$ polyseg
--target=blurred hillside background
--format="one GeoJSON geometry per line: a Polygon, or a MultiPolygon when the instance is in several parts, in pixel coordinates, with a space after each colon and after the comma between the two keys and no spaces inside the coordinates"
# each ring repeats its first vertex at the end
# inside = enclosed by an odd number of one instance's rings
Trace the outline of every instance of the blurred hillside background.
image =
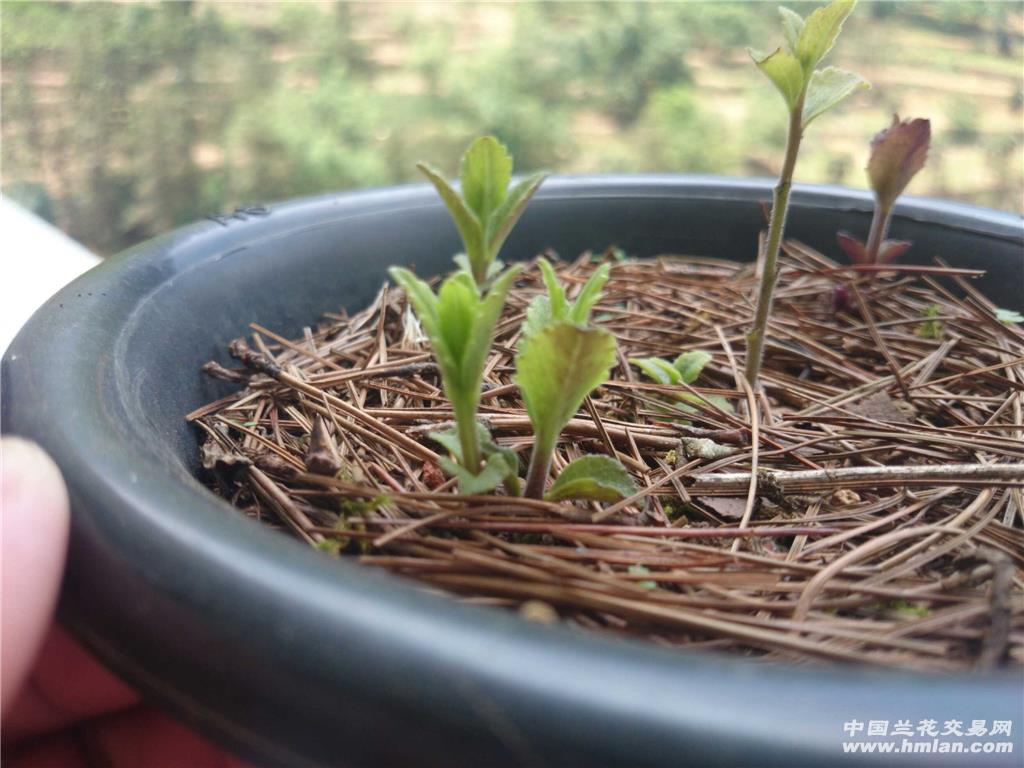
{"type": "MultiPolygon", "coordinates": [[[[773,48],[782,40],[774,2],[456,4],[175,2],[141,4],[88,2],[63,4],[6,0],[0,6],[2,69],[2,190],[101,254],[110,254],[173,226],[242,204],[335,190],[418,180],[414,163],[424,158],[452,173],[462,147],[475,135],[492,131],[511,146],[519,172],[545,167],[560,172],[697,172],[765,176],[775,173],[782,158],[786,119],[781,101],[750,61],[743,47],[773,48]]],[[[896,113],[932,118],[935,137],[928,166],[909,191],[1017,211],[1024,201],[1024,4],[1017,2],[872,2],[858,7],[829,62],[862,72],[875,86],[812,126],[798,165],[798,179],[863,187],[868,141],[896,113]]],[[[815,6],[794,1],[789,5],[804,14],[815,6]]]]}

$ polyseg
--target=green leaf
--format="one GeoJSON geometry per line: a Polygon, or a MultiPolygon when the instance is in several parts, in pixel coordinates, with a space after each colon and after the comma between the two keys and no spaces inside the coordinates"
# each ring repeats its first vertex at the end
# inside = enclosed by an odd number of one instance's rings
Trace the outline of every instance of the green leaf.
{"type": "Polygon", "coordinates": [[[550,301],[548,296],[536,296],[527,307],[523,325],[520,345],[524,344],[534,335],[552,322],[552,315],[550,301]]]}
{"type": "Polygon", "coordinates": [[[545,258],[539,258],[538,263],[548,294],[550,316],[554,320],[566,320],[568,316],[568,306],[564,289],[560,283],[553,268],[545,258]]]}
{"type": "Polygon", "coordinates": [[[650,357],[648,358],[631,359],[630,362],[639,368],[651,379],[657,383],[667,385],[678,384],[682,379],[682,373],[675,367],[662,358],[650,357]]]}
{"type": "Polygon", "coordinates": [[[789,52],[794,53],[796,48],[797,42],[804,25],[803,17],[788,8],[782,7],[778,8],[789,52]]]}
{"type": "Polygon", "coordinates": [[[518,221],[530,200],[548,174],[544,172],[539,172],[524,179],[513,187],[500,205],[493,213],[488,221],[484,240],[488,252],[492,257],[497,255],[507,236],[518,221]]]}
{"type": "Polygon", "coordinates": [[[708,362],[713,358],[708,352],[701,350],[693,350],[679,355],[672,364],[679,373],[682,381],[688,384],[695,382],[708,362]]]}
{"type": "Polygon", "coordinates": [[[995,311],[996,319],[1005,324],[1016,323],[1024,323],[1024,315],[1021,315],[1019,312],[1007,309],[997,308],[995,311]]]}
{"type": "MultiPolygon", "coordinates": [[[[448,429],[432,432],[427,435],[430,439],[438,443],[448,450],[460,464],[463,462],[462,452],[462,448],[457,428],[454,425],[448,429]]],[[[484,432],[489,436],[484,427],[484,432]]]]}
{"type": "Polygon", "coordinates": [[[796,56],[807,73],[811,72],[832,48],[842,28],[844,22],[856,5],[856,0],[834,0],[830,4],[815,10],[805,19],[794,49],[796,56]]]}
{"type": "Polygon", "coordinates": [[[468,208],[464,201],[437,170],[424,163],[420,163],[416,166],[433,184],[449,211],[462,239],[468,259],[473,268],[474,274],[486,272],[485,242],[483,225],[474,212],[468,208]]]}
{"type": "Polygon", "coordinates": [[[535,297],[527,308],[522,337],[524,343],[541,329],[552,322],[567,320],[581,326],[588,324],[590,313],[595,303],[600,299],[602,290],[610,275],[610,265],[604,264],[596,269],[584,285],[575,301],[570,303],[554,269],[546,259],[542,258],[537,261],[549,295],[535,297]]]}
{"type": "Polygon", "coordinates": [[[940,314],[940,309],[939,305],[933,303],[928,306],[923,314],[926,320],[919,325],[917,331],[919,336],[926,339],[936,340],[942,337],[942,322],[936,319],[940,314]]]}
{"type": "Polygon", "coordinates": [[[780,47],[770,54],[765,54],[749,49],[748,50],[755,63],[776,87],[783,96],[790,112],[795,109],[806,83],[807,77],[797,58],[792,54],[780,47]]]}
{"type": "MultiPolygon", "coordinates": [[[[633,575],[646,575],[650,574],[649,569],[641,564],[635,564],[627,567],[627,572],[633,575]]],[[[640,580],[635,582],[637,585],[646,589],[653,589],[657,588],[657,583],[652,580],[640,580]]]]}
{"type": "Polygon", "coordinates": [[[593,272],[575,300],[569,313],[569,319],[576,324],[583,325],[589,322],[589,317],[593,307],[601,297],[603,288],[610,276],[610,265],[606,263],[601,265],[593,272]]]}
{"type": "Polygon", "coordinates": [[[445,345],[452,356],[458,361],[462,361],[474,331],[474,323],[479,297],[476,285],[472,277],[463,272],[457,272],[448,277],[442,284],[438,293],[439,329],[445,345]]]}
{"type": "Polygon", "coordinates": [[[527,411],[535,430],[536,450],[551,451],[562,428],[576,413],[587,395],[606,380],[616,358],[616,344],[614,336],[606,330],[580,327],[567,322],[554,322],[541,330],[527,342],[516,357],[516,373],[515,380],[521,391],[527,411]]]}
{"type": "Polygon", "coordinates": [[[486,227],[493,213],[504,200],[511,177],[513,161],[505,146],[492,136],[483,136],[475,140],[462,156],[460,167],[460,176],[462,196],[466,204],[476,215],[479,221],[486,227]]]}
{"type": "Polygon", "coordinates": [[[485,465],[478,474],[474,474],[459,464],[446,457],[439,457],[438,463],[445,472],[452,476],[457,478],[460,493],[464,495],[472,495],[486,493],[501,485],[513,470],[509,467],[505,456],[501,453],[493,453],[488,457],[485,465]]]}
{"type": "Polygon", "coordinates": [[[681,392],[677,394],[678,399],[683,401],[700,404],[710,404],[727,413],[731,414],[735,412],[731,402],[726,398],[720,395],[712,394],[700,395],[688,392],[681,392]]]}
{"type": "MultiPolygon", "coordinates": [[[[501,481],[507,484],[512,480],[518,488],[518,472],[519,462],[517,454],[510,449],[501,447],[495,443],[489,430],[486,426],[478,421],[476,424],[479,442],[482,454],[486,463],[492,455],[498,454],[502,456],[509,471],[501,481]]],[[[461,443],[457,427],[453,425],[446,429],[429,433],[428,437],[441,445],[449,451],[454,458],[457,465],[465,471],[461,443]]],[[[447,470],[451,476],[459,476],[457,472],[447,470]]],[[[468,471],[466,476],[473,476],[468,471]]],[[[517,490],[514,495],[519,495],[517,490]]]]}
{"type": "Polygon", "coordinates": [[[802,121],[805,128],[815,119],[859,90],[870,88],[870,84],[858,74],[830,66],[813,73],[806,93],[802,121]]]}
{"type": "Polygon", "coordinates": [[[573,461],[562,470],[545,497],[549,501],[559,501],[567,499],[585,499],[611,503],[619,501],[630,496],[636,492],[636,488],[630,475],[619,462],[607,456],[593,455],[582,457],[573,461]]]}

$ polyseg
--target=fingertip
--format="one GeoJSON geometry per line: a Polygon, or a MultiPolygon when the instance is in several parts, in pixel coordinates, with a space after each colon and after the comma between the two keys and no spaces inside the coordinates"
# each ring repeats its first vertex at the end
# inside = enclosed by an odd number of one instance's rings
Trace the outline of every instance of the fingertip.
{"type": "Polygon", "coordinates": [[[4,673],[0,682],[0,707],[5,713],[21,686],[52,619],[66,554],[69,523],[69,508],[67,492],[58,468],[39,446],[21,438],[10,437],[0,440],[0,504],[3,510],[0,549],[0,591],[3,609],[0,619],[0,657],[4,673]]]}

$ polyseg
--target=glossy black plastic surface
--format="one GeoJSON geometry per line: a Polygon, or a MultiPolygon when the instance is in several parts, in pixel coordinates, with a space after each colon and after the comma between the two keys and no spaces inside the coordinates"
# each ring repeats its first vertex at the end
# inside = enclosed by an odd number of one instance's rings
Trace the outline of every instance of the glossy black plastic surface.
{"type": "MultiPolygon", "coordinates": [[[[971,765],[1012,765],[1020,756],[1023,675],[939,678],[863,669],[771,667],[529,625],[509,615],[430,596],[388,575],[332,561],[241,516],[195,482],[196,439],[182,415],[228,390],[201,377],[197,371],[254,321],[289,335],[341,305],[355,310],[372,298],[390,264],[415,264],[421,274],[446,270],[457,236],[434,192],[420,186],[337,195],[280,204],[189,226],[110,259],[56,295],[28,324],[2,361],[3,430],[32,437],[52,453],[68,480],[74,508],[70,561],[62,601],[63,620],[110,666],[195,727],[265,765],[442,766],[810,766],[842,764],[843,722],[853,719],[1013,719],[1016,755],[986,757],[971,765]]],[[[752,257],[770,182],[688,177],[555,178],[546,184],[506,246],[505,259],[526,258],[550,245],[567,257],[615,244],[642,256],[671,252],[745,259],[752,257]]],[[[1024,239],[1020,217],[935,201],[913,200],[899,206],[891,234],[916,241],[910,255],[922,264],[938,254],[955,265],[989,270],[977,284],[1002,306],[1024,309],[1024,239]]],[[[871,207],[869,196],[840,188],[796,188],[788,235],[833,253],[836,228],[866,233],[871,207]]],[[[901,755],[900,765],[930,764],[926,756],[901,755]]]]}

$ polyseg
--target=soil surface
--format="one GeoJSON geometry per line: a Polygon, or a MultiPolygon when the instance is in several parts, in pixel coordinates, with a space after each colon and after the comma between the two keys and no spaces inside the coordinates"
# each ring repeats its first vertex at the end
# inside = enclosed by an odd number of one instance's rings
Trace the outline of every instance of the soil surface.
{"type": "MultiPolygon", "coordinates": [[[[632,473],[639,493],[615,505],[548,503],[503,495],[460,497],[436,462],[442,448],[427,437],[453,419],[426,341],[398,288],[384,286],[372,304],[355,315],[333,314],[294,340],[253,324],[251,338],[232,343],[235,370],[209,363],[204,372],[240,382],[239,392],[188,415],[201,437],[206,481],[244,514],[285,530],[326,553],[388,570],[467,601],[519,611],[524,618],[643,638],[663,645],[723,650],[766,659],[849,662],[941,671],[1021,666],[1024,652],[1024,330],[971,288],[969,271],[945,267],[892,267],[873,273],[840,266],[797,242],[786,243],[760,388],[754,393],[742,379],[745,338],[757,282],[752,265],[674,256],[634,262],[613,251],[558,264],[571,296],[602,259],[615,263],[593,320],[618,338],[619,363],[562,434],[554,470],[587,453],[614,454],[632,473]],[[672,358],[693,349],[712,355],[694,385],[657,383],[630,361],[644,357],[672,358]]],[[[525,473],[533,433],[512,374],[524,308],[544,289],[538,268],[530,264],[511,293],[492,348],[479,415],[499,444],[517,452],[525,473]]]]}

